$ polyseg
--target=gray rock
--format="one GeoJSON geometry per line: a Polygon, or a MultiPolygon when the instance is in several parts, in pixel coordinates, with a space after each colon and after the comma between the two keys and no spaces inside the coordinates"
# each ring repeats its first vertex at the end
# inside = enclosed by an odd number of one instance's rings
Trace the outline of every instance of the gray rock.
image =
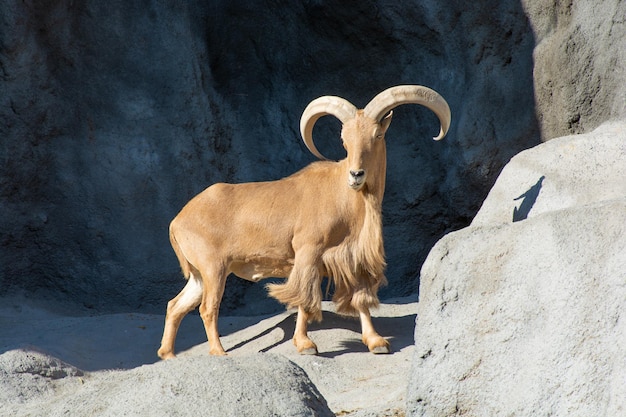
{"type": "Polygon", "coordinates": [[[611,122],[603,125],[589,134],[562,137],[524,151],[517,155],[505,166],[471,224],[473,226],[483,226],[521,220],[554,211],[622,197],[626,195],[626,122],[611,122]]]}
{"type": "Polygon", "coordinates": [[[4,408],[11,404],[24,404],[30,401],[37,400],[53,394],[54,390],[51,381],[57,380],[67,377],[78,377],[83,375],[82,371],[58,359],[32,349],[21,349],[8,351],[0,355],[0,404],[4,404],[1,415],[10,415],[4,408]]]}
{"type": "Polygon", "coordinates": [[[537,111],[542,137],[545,140],[574,133],[588,132],[607,120],[626,118],[626,68],[622,63],[626,61],[626,3],[618,0],[578,1],[565,2],[534,0],[521,0],[532,25],[536,40],[534,52],[534,83],[537,111]]]}
{"type": "Polygon", "coordinates": [[[12,350],[0,355],[0,369],[10,374],[25,374],[36,375],[52,379],[58,379],[70,376],[79,376],[83,374],[82,371],[58,359],[34,350],[12,350]]]}
{"type": "MultiPolygon", "coordinates": [[[[300,368],[282,356],[270,355],[255,355],[236,358],[190,357],[143,366],[132,370],[100,372],[51,380],[49,376],[39,376],[49,389],[45,392],[33,392],[38,386],[29,381],[33,373],[29,371],[27,384],[15,384],[16,379],[25,378],[24,373],[6,364],[11,361],[23,362],[32,353],[20,351],[11,351],[0,356],[0,371],[11,377],[6,381],[3,377],[2,386],[12,388],[16,386],[24,388],[18,400],[3,397],[3,415],[22,416],[35,415],[58,416],[71,415],[114,416],[192,416],[205,415],[228,416],[256,415],[263,416],[333,416],[324,399],[300,368]]],[[[41,370],[38,374],[46,373],[45,360],[36,362],[41,370]]],[[[48,362],[57,363],[55,359],[49,357],[48,362]]]]}
{"type": "Polygon", "coordinates": [[[626,165],[626,135],[622,124],[611,124],[584,136],[563,138],[537,147],[515,158],[504,170],[472,226],[445,236],[430,252],[421,273],[420,298],[415,333],[416,347],[408,398],[408,414],[414,416],[494,415],[536,416],[541,415],[564,416],[623,415],[626,402],[626,322],[623,316],[626,306],[626,201],[623,170],[626,165]],[[538,196],[523,218],[513,221],[513,213],[521,211],[513,200],[520,190],[540,186],[538,196]],[[538,183],[537,176],[545,176],[545,181],[538,183]]]}

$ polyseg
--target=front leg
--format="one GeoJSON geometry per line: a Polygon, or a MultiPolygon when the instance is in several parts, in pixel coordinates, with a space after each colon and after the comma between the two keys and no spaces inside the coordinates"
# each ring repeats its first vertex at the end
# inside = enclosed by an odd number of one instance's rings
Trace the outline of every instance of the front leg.
{"type": "Polygon", "coordinates": [[[307,332],[307,327],[309,319],[309,315],[302,307],[298,307],[297,319],[296,320],[296,325],[294,333],[293,342],[297,349],[300,354],[309,355],[315,355],[318,353],[317,348],[314,342],[308,337],[307,332]]]}
{"type": "Polygon", "coordinates": [[[377,333],[371,320],[371,316],[368,308],[359,309],[359,313],[362,330],[362,341],[368,348],[370,352],[377,354],[386,354],[390,353],[390,346],[389,342],[377,333]]]}
{"type": "Polygon", "coordinates": [[[322,317],[321,307],[322,301],[322,295],[320,286],[321,278],[320,247],[315,245],[299,245],[294,243],[293,245],[296,251],[294,266],[284,284],[271,284],[267,285],[270,295],[291,308],[297,307],[298,311],[293,342],[300,354],[317,354],[317,347],[309,338],[307,334],[307,326],[309,321],[314,320],[320,321],[322,317]]]}

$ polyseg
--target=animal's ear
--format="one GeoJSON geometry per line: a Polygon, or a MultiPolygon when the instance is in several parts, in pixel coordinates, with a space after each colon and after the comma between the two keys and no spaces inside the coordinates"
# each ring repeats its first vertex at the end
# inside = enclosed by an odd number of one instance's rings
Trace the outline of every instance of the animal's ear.
{"type": "Polygon", "coordinates": [[[385,133],[387,130],[391,122],[392,118],[393,111],[391,111],[381,120],[380,124],[382,133],[385,133]]]}

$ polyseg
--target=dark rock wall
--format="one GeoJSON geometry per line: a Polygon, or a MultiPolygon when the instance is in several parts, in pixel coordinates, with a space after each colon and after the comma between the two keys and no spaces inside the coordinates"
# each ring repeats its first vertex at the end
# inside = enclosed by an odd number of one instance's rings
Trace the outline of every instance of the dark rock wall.
{"type": "MultiPolygon", "coordinates": [[[[106,311],[137,309],[160,312],[183,285],[167,236],[168,223],[192,196],[214,182],[271,180],[286,176],[313,160],[298,136],[299,116],[309,101],[323,94],[340,95],[361,107],[384,88],[403,83],[423,84],[440,92],[451,105],[453,121],[449,136],[440,143],[429,139],[439,131],[435,115],[417,106],[398,107],[388,134],[388,183],[384,211],[389,286],[382,293],[383,297],[416,293],[419,268],[432,245],[442,234],[469,224],[501,168],[513,155],[540,142],[533,91],[533,32],[520,2],[420,2],[362,1],[356,5],[338,1],[289,2],[201,1],[5,1],[0,5],[0,295],[23,292],[32,298],[106,311]]],[[[271,308],[260,285],[231,279],[227,286],[226,307],[244,313],[271,308]]],[[[342,158],[338,122],[325,117],[314,132],[320,149],[331,157],[342,158]]]]}

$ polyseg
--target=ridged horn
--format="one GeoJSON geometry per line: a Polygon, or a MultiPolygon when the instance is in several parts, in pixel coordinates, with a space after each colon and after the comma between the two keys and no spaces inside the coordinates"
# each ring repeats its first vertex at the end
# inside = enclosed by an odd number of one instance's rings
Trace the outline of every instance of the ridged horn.
{"type": "Polygon", "coordinates": [[[357,110],[355,106],[348,101],[340,97],[334,96],[323,96],[314,100],[307,106],[303,112],[300,123],[300,129],[303,140],[310,152],[320,159],[327,160],[317,149],[313,141],[312,134],[313,128],[317,120],[321,117],[327,115],[332,115],[339,119],[344,124],[350,119],[354,118],[357,110]]]}
{"type": "Polygon", "coordinates": [[[451,114],[450,109],[445,99],[435,91],[427,87],[416,85],[401,85],[386,89],[374,97],[367,105],[364,110],[365,115],[373,119],[378,123],[389,111],[398,106],[404,104],[419,104],[425,106],[435,113],[441,123],[440,134],[432,139],[436,140],[441,140],[447,134],[451,120],[451,114]]]}

